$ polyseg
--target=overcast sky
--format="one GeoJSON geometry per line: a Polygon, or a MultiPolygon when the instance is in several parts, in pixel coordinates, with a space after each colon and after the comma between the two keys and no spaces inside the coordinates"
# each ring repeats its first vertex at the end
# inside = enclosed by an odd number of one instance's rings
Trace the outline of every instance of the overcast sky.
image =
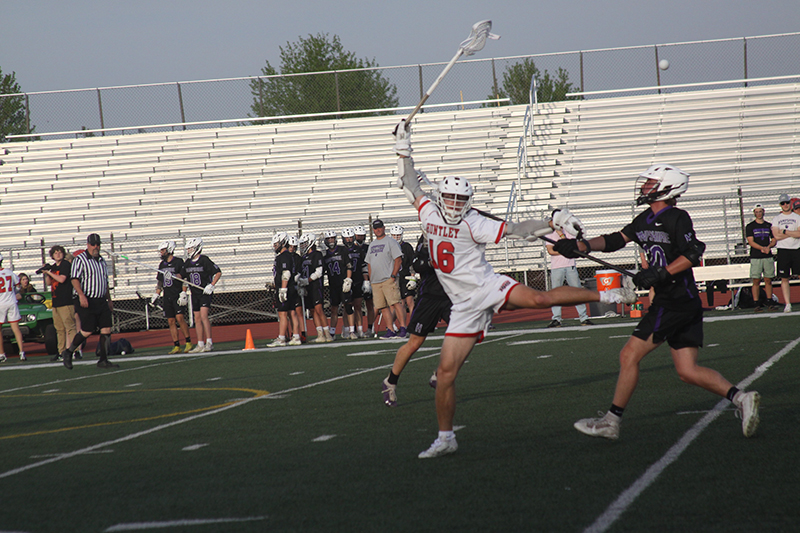
{"type": "Polygon", "coordinates": [[[267,60],[279,67],[279,47],[302,36],[323,32],[340,35],[344,48],[386,66],[449,61],[475,21],[493,19],[493,32],[502,35],[502,40],[489,43],[479,57],[497,57],[749,36],[800,31],[800,1],[796,0],[619,0],[518,0],[482,1],[404,0],[397,2],[346,0],[333,1],[179,0],[52,0],[0,0],[0,66],[4,73],[16,72],[16,79],[25,92],[223,78],[257,75],[267,60]]]}

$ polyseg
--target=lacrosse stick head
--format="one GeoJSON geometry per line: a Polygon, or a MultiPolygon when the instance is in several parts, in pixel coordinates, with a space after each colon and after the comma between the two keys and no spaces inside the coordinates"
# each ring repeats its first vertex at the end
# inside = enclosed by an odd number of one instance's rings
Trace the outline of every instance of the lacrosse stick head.
{"type": "Polygon", "coordinates": [[[476,52],[482,50],[485,45],[487,38],[495,40],[501,38],[497,35],[491,34],[490,32],[492,25],[491,20],[485,20],[475,23],[473,26],[469,37],[461,43],[460,48],[463,55],[468,56],[472,55],[476,52]]]}

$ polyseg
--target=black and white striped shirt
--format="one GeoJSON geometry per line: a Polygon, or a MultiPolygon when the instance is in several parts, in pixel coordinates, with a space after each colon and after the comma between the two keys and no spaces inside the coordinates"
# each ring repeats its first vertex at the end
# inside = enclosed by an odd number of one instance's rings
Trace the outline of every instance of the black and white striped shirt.
{"type": "Polygon", "coordinates": [[[102,256],[97,259],[92,258],[87,251],[75,257],[71,266],[71,278],[80,280],[80,286],[87,298],[106,298],[108,295],[108,271],[107,264],[102,256]]]}

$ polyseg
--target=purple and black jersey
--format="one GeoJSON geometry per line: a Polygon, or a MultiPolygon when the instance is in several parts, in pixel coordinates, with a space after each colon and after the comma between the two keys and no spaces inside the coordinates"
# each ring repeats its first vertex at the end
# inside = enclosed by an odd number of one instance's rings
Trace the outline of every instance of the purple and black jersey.
{"type": "Polygon", "coordinates": [[[157,281],[161,282],[164,292],[165,297],[172,300],[176,299],[182,290],[182,284],[180,280],[174,278],[177,275],[181,274],[184,264],[184,260],[173,256],[172,261],[166,261],[162,260],[158,266],[158,270],[168,272],[172,274],[173,278],[165,281],[163,272],[159,272],[156,277],[157,281]]]}
{"type": "MultiPolygon", "coordinates": [[[[181,271],[181,275],[183,279],[197,286],[204,287],[211,283],[216,273],[221,271],[219,267],[205,255],[201,255],[195,260],[186,260],[181,271]]],[[[199,295],[203,290],[190,286],[193,295],[199,295]]]]}

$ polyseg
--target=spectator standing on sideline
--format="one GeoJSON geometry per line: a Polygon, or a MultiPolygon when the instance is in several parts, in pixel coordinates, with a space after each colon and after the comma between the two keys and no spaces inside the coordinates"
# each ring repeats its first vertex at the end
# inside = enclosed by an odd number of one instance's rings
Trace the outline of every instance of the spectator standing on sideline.
{"type": "Polygon", "coordinates": [[[213,344],[210,319],[209,315],[215,285],[221,277],[221,270],[212,260],[202,253],[203,243],[202,238],[198,237],[190,240],[186,246],[187,256],[180,274],[182,279],[191,283],[196,286],[189,286],[191,293],[191,300],[197,337],[197,344],[189,353],[209,352],[213,350],[213,344]]]}
{"type": "Polygon", "coordinates": [[[164,315],[167,320],[174,346],[168,354],[176,354],[181,352],[178,331],[178,326],[185,339],[184,353],[189,353],[193,348],[190,335],[190,330],[185,318],[185,312],[188,301],[188,294],[183,291],[180,276],[184,263],[183,259],[174,256],[176,242],[169,240],[161,243],[159,247],[160,261],[156,278],[157,283],[155,291],[151,298],[151,303],[155,304],[158,297],[162,296],[163,309],[164,315]]]}
{"type": "Polygon", "coordinates": [[[400,298],[398,278],[402,265],[402,251],[399,244],[394,239],[387,237],[384,224],[380,219],[375,219],[372,225],[375,237],[368,247],[366,260],[376,313],[380,312],[386,328],[384,339],[406,336],[406,313],[400,298]],[[398,332],[394,332],[392,310],[394,309],[400,326],[398,332]]]}
{"type": "Polygon", "coordinates": [[[50,280],[52,297],[53,322],[57,332],[58,344],[58,352],[52,360],[57,361],[62,353],[77,333],[75,318],[75,310],[73,298],[73,289],[70,276],[71,266],[66,259],[66,251],[62,245],[54,245],[49,251],[49,255],[54,262],[49,269],[42,272],[50,280]]]}
{"type": "Polygon", "coordinates": [[[76,310],[80,320],[80,327],[71,344],[61,354],[64,366],[68,369],[72,369],[73,354],[96,329],[100,328],[100,337],[97,344],[96,353],[99,359],[96,365],[100,368],[115,368],[119,366],[107,360],[111,346],[110,337],[111,333],[113,304],[110,298],[108,279],[109,274],[107,264],[100,254],[101,240],[99,234],[93,233],[87,237],[87,246],[85,252],[75,257],[71,266],[71,282],[79,303],[76,310]]]}
{"type": "Polygon", "coordinates": [[[771,249],[775,246],[777,241],[773,235],[771,228],[772,224],[764,220],[765,210],[761,204],[757,204],[754,209],[755,220],[747,224],[745,232],[747,241],[750,247],[750,277],[752,281],[752,295],[756,305],[755,312],[763,311],[763,307],[759,305],[760,297],[760,286],[762,274],[764,278],[766,302],[769,308],[773,308],[775,304],[773,300],[772,278],[775,277],[775,267],[771,249]]]}
{"type": "Polygon", "coordinates": [[[758,408],[761,396],[755,391],[745,393],[734,386],[717,371],[697,364],[699,348],[703,342],[703,311],[692,269],[700,263],[706,245],[697,239],[689,213],[676,207],[677,198],[688,189],[689,174],[671,165],[655,164],[639,175],[636,182],[636,204],[650,206],[620,231],[586,240],[562,239],[553,248],[566,257],[577,257],[576,251],[589,253],[593,250],[613,252],[623,248],[630,242],[637,242],[646,253],[649,267],[633,276],[634,283],[644,289],[655,288],[655,297],[646,314],[638,324],[620,354],[620,369],[611,407],[603,417],[578,420],[573,426],[583,434],[615,440],[619,437],[621,418],[638,384],[641,360],[665,341],[669,344],[673,362],[681,380],[728,399],[739,409],[742,416],[742,430],[745,437],[753,436],[759,423],[758,408]]]}
{"type": "MultiPolygon", "coordinates": [[[[568,286],[575,287],[582,287],[577,268],[575,259],[570,259],[563,256],[553,249],[553,245],[548,243],[546,246],[547,251],[550,256],[551,278],[551,287],[556,288],[564,285],[565,281],[568,286]]],[[[552,306],[552,321],[548,324],[547,328],[561,327],[562,323],[562,306],[552,306]]],[[[595,325],[589,320],[586,304],[579,304],[575,306],[579,316],[581,326],[588,326],[595,325]]],[[[574,236],[562,230],[557,230],[547,236],[547,237],[555,241],[566,238],[574,238],[574,236]]]]}
{"type": "Polygon", "coordinates": [[[800,219],[800,215],[793,213],[790,197],[786,194],[780,194],[779,201],[781,212],[773,218],[771,224],[772,234],[776,240],[775,248],[777,249],[777,273],[781,280],[781,288],[784,301],[784,313],[790,313],[792,309],[789,280],[792,274],[800,276],[800,219]]]}
{"type": "MultiPolygon", "coordinates": [[[[19,348],[20,360],[25,361],[26,359],[22,335],[19,324],[21,318],[17,303],[17,296],[16,292],[19,284],[19,277],[9,268],[3,268],[2,264],[4,257],[0,252],[0,324],[8,322],[16,339],[19,348]]],[[[0,363],[6,362],[7,358],[5,352],[0,352],[0,363]]]]}

